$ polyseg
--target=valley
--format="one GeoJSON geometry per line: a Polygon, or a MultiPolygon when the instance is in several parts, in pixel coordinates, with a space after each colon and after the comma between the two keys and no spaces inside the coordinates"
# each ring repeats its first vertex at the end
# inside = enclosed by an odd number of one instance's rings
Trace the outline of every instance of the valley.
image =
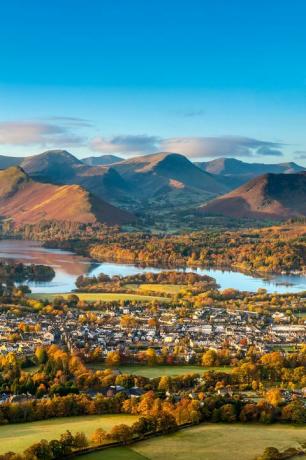
{"type": "MultiPolygon", "coordinates": [[[[39,282],[29,281],[28,284],[33,293],[54,294],[68,293],[76,289],[76,280],[80,275],[95,277],[102,273],[111,276],[124,276],[135,275],[139,273],[158,273],[165,269],[161,266],[143,266],[143,262],[138,264],[117,262],[104,262],[100,263],[93,259],[68,251],[43,247],[38,241],[11,240],[0,240],[0,260],[8,262],[9,261],[38,264],[51,266],[55,270],[55,275],[52,280],[39,282]]],[[[222,269],[198,267],[183,267],[179,265],[175,269],[179,271],[189,272],[193,271],[198,274],[211,276],[222,289],[238,289],[246,291],[255,292],[259,289],[264,289],[268,292],[287,293],[292,293],[306,290],[306,276],[290,274],[269,274],[269,276],[250,274],[228,269],[222,269]]],[[[109,300],[113,295],[104,297],[109,300]]]]}
{"type": "Polygon", "coordinates": [[[3,442],[1,460],[60,458],[74,454],[86,458],[162,458],[166,446],[172,445],[173,457],[184,458],[192,446],[198,458],[227,459],[228,445],[243,458],[253,459],[253,452],[260,455],[270,442],[278,449],[288,449],[295,454],[303,453],[305,413],[305,318],[306,266],[304,184],[305,174],[294,164],[266,165],[267,175],[248,179],[264,166],[219,161],[215,164],[197,165],[182,155],[161,153],[126,160],[110,155],[79,160],[66,151],[56,150],[10,163],[4,157],[0,159],[7,168],[0,171],[0,279],[0,421],[3,442]],[[8,454],[12,437],[17,433],[16,454],[8,454]],[[277,442],[281,430],[286,434],[286,443],[277,442]],[[238,440],[245,439],[245,448],[237,450],[238,440]],[[234,175],[235,167],[242,170],[240,177],[234,175]]]}
{"type": "Polygon", "coordinates": [[[306,182],[305,91],[306,1],[180,0],[10,1],[1,1],[0,18],[0,460],[302,460],[306,460],[306,182]]]}
{"type": "MultiPolygon", "coordinates": [[[[220,159],[205,163],[193,163],[183,155],[165,152],[136,157],[126,160],[116,156],[108,155],[81,160],[65,150],[50,150],[37,155],[19,159],[2,156],[0,162],[2,168],[13,167],[7,175],[15,176],[24,172],[28,184],[21,196],[27,200],[32,188],[36,187],[35,195],[44,200],[44,193],[66,193],[68,199],[79,200],[79,208],[84,208],[84,214],[78,216],[79,221],[89,222],[96,219],[107,224],[126,224],[131,223],[137,228],[174,232],[178,230],[220,225],[220,218],[226,226],[256,226],[264,220],[271,222],[285,219],[296,216],[305,216],[304,202],[305,182],[304,168],[294,163],[266,164],[245,163],[234,159],[220,159]],[[242,184],[246,184],[251,180],[255,180],[254,185],[242,185],[242,189],[234,190],[242,184]],[[244,194],[247,189],[252,196],[252,204],[244,194]],[[270,182],[269,188],[265,185],[268,177],[270,182]],[[85,189],[90,195],[84,195],[85,189]],[[285,196],[280,196],[283,189],[285,196]],[[215,214],[219,219],[212,219],[215,214]],[[269,208],[265,203],[271,202],[269,208]]],[[[11,197],[2,217],[14,218],[16,222],[55,219],[76,221],[76,216],[63,213],[58,207],[56,194],[52,203],[45,208],[43,202],[34,212],[29,209],[28,213],[12,215],[10,204],[18,207],[18,193],[16,198],[11,197]]]]}

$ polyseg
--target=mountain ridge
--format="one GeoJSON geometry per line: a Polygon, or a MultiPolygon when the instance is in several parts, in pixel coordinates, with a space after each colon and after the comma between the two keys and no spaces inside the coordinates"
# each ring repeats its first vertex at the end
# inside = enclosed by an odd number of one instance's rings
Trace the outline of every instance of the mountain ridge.
{"type": "Polygon", "coordinates": [[[105,154],[107,155],[102,155],[97,157],[93,156],[82,158],[82,162],[89,166],[104,166],[119,162],[124,161],[124,159],[115,155],[111,155],[110,153],[109,155],[105,154]]]}
{"type": "Polygon", "coordinates": [[[234,190],[205,204],[199,208],[199,211],[207,215],[215,215],[238,218],[251,218],[279,220],[306,215],[306,172],[302,172],[297,174],[277,174],[269,173],[255,178],[234,190]]]}
{"type": "Polygon", "coordinates": [[[37,182],[30,178],[20,166],[14,166],[0,172],[0,217],[12,219],[16,224],[27,223],[37,223],[43,220],[62,220],[81,223],[98,222],[104,223],[112,225],[126,223],[132,221],[133,217],[130,213],[121,210],[104,201],[100,200],[82,187],[76,184],[70,185],[59,185],[37,182]]]}

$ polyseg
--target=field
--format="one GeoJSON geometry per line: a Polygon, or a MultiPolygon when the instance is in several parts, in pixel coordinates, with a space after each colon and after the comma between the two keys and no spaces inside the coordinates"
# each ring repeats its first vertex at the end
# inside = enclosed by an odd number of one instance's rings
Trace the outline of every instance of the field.
{"type": "Polygon", "coordinates": [[[149,292],[147,291],[152,292],[163,293],[167,295],[174,295],[178,293],[183,289],[187,287],[188,286],[183,285],[167,284],[152,284],[148,283],[150,284],[129,284],[125,286],[130,289],[134,289],[138,291],[149,292]]]}
{"type": "Polygon", "coordinates": [[[59,438],[61,434],[68,429],[73,433],[81,431],[89,436],[99,427],[109,431],[115,425],[122,423],[129,424],[133,424],[138,417],[126,415],[104,415],[100,416],[91,416],[69,417],[46,420],[28,423],[13,424],[0,426],[0,437],[1,441],[0,448],[0,454],[10,451],[21,452],[34,443],[42,439],[49,440],[59,438]]]}
{"type": "Polygon", "coordinates": [[[22,367],[22,371],[25,372],[30,373],[34,373],[38,371],[39,370],[39,366],[34,365],[29,367],[23,368],[22,367]]]}
{"type": "Polygon", "coordinates": [[[112,448],[98,452],[93,453],[78,457],[82,460],[147,460],[148,458],[138,453],[132,449],[127,447],[119,447],[117,448],[112,448]]]}
{"type": "MultiPolygon", "coordinates": [[[[84,293],[74,292],[80,298],[78,299],[91,302],[102,301],[111,301],[126,300],[150,302],[154,301],[163,302],[169,302],[169,298],[146,295],[144,295],[121,293],[84,293]]],[[[46,299],[50,301],[56,297],[61,296],[65,298],[72,293],[54,294],[45,294],[35,293],[30,296],[37,299],[46,299]]]]}
{"type": "Polygon", "coordinates": [[[155,438],[135,444],[128,448],[121,448],[116,455],[116,448],[80,457],[84,460],[113,460],[117,459],[128,460],[185,460],[191,458],[197,460],[252,460],[258,455],[262,453],[265,447],[272,446],[282,449],[297,446],[298,441],[306,441],[306,429],[302,427],[297,427],[286,425],[249,425],[237,424],[233,425],[207,424],[183,430],[172,435],[155,438]]]}
{"type": "MultiPolygon", "coordinates": [[[[118,367],[122,373],[138,375],[150,378],[156,378],[162,376],[170,376],[181,375],[191,373],[202,373],[211,370],[226,372],[230,372],[232,368],[226,367],[215,367],[207,368],[199,366],[174,366],[164,365],[156,366],[134,365],[123,365],[118,367]]],[[[89,367],[93,369],[104,369],[107,367],[103,364],[90,364],[89,367]]]]}

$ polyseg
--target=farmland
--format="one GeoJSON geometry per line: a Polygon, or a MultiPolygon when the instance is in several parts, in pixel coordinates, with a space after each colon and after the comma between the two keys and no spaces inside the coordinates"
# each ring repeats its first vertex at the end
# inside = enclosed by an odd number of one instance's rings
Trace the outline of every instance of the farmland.
{"type": "Polygon", "coordinates": [[[280,449],[298,446],[298,442],[306,441],[306,429],[302,427],[297,427],[286,425],[275,425],[271,426],[261,425],[249,425],[237,424],[233,425],[213,424],[207,424],[180,431],[174,434],[143,441],[127,448],[115,448],[80,457],[84,460],[144,460],[163,460],[167,451],[167,460],[184,460],[190,457],[191,451],[193,459],[200,460],[242,460],[252,460],[268,446],[274,446],[280,449]]]}
{"type": "MultiPolygon", "coordinates": [[[[137,294],[121,293],[81,293],[77,292],[75,293],[81,301],[95,302],[119,301],[124,300],[149,302],[153,301],[166,302],[170,301],[167,298],[154,296],[137,294]]],[[[56,297],[62,297],[66,298],[72,293],[56,294],[57,293],[50,294],[46,293],[42,294],[36,293],[32,294],[32,298],[39,299],[46,299],[52,301],[56,297]]]]}
{"type": "MultiPolygon", "coordinates": [[[[200,366],[190,365],[163,365],[155,366],[139,365],[122,365],[117,368],[123,373],[130,374],[139,375],[150,378],[157,378],[161,376],[173,376],[186,374],[191,373],[198,373],[202,374],[204,372],[212,370],[212,371],[231,372],[231,367],[213,367],[209,368],[200,366]]],[[[105,364],[93,364],[88,366],[94,369],[101,369],[105,368],[105,364]]]]}
{"type": "Polygon", "coordinates": [[[40,421],[27,423],[11,424],[0,427],[0,435],[1,441],[0,450],[0,454],[10,451],[21,452],[34,443],[44,439],[50,440],[59,438],[62,433],[69,429],[74,434],[79,431],[84,432],[88,437],[99,427],[109,431],[115,425],[122,423],[132,425],[138,417],[127,415],[104,415],[102,416],[90,416],[66,417],[40,421]]]}

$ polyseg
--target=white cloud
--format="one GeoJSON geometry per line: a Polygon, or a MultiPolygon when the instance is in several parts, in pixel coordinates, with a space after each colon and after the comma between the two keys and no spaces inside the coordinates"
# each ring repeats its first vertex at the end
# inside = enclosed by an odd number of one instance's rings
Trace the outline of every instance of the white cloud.
{"type": "MultiPolygon", "coordinates": [[[[89,146],[92,150],[103,153],[122,154],[127,156],[142,155],[162,151],[180,153],[192,158],[241,157],[272,156],[281,156],[283,144],[239,136],[199,137],[182,137],[164,138],[142,134],[137,135],[119,135],[111,137],[98,136],[89,141],[89,146]]],[[[0,145],[29,146],[33,145],[50,148],[54,147],[64,148],[84,146],[87,142],[79,132],[91,124],[87,120],[74,117],[52,117],[45,121],[0,121],[0,145]]]]}
{"type": "Polygon", "coordinates": [[[228,156],[237,157],[266,156],[282,156],[281,148],[283,144],[239,136],[201,137],[188,137],[160,138],[156,136],[138,135],[119,135],[111,138],[99,137],[92,140],[91,144],[91,148],[102,153],[112,153],[138,155],[162,151],[180,153],[193,158],[218,157],[228,156]]]}
{"type": "Polygon", "coordinates": [[[295,159],[300,160],[305,160],[306,158],[306,151],[300,150],[299,151],[295,151],[294,153],[295,155],[295,159]]]}
{"type": "Polygon", "coordinates": [[[92,140],[90,145],[93,150],[98,151],[102,153],[116,153],[120,154],[129,153],[137,155],[142,154],[151,153],[158,150],[160,145],[160,140],[157,136],[137,135],[119,135],[109,138],[101,137],[97,137],[92,140]]]}
{"type": "Polygon", "coordinates": [[[241,157],[247,157],[256,155],[273,156],[281,156],[282,154],[280,149],[282,146],[281,144],[244,137],[238,136],[222,136],[218,137],[180,137],[164,139],[161,143],[162,150],[185,154],[188,156],[195,158],[208,157],[222,157],[226,156],[241,157]]]}
{"type": "Polygon", "coordinates": [[[19,122],[0,122],[0,145],[33,145],[37,144],[43,146],[49,145],[52,146],[66,146],[79,144],[83,141],[82,137],[75,134],[71,131],[69,127],[64,127],[56,124],[39,122],[25,121],[21,121],[19,122]]]}

